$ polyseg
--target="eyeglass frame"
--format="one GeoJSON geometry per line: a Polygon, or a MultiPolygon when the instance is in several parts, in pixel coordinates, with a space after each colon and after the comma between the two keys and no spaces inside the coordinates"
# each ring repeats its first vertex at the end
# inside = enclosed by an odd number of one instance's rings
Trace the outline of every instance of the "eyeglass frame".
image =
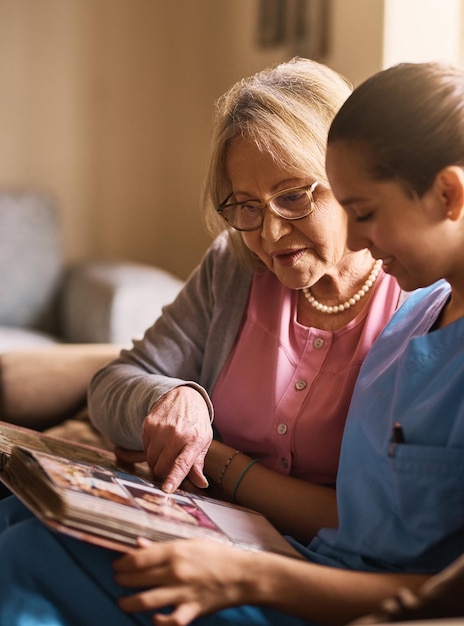
{"type": "Polygon", "coordinates": [[[232,191],[215,211],[233,228],[241,232],[250,232],[262,228],[264,221],[264,208],[268,208],[273,214],[287,221],[294,221],[302,219],[309,216],[314,212],[315,204],[313,192],[320,183],[319,181],[316,181],[310,185],[292,187],[278,192],[269,197],[267,200],[260,201],[254,200],[244,201],[227,204],[228,200],[234,195],[232,191]],[[293,191],[304,191],[307,193],[310,200],[310,207],[308,212],[303,215],[294,217],[283,217],[270,203],[277,197],[293,191]],[[260,206],[261,210],[261,222],[258,226],[251,228],[238,228],[230,223],[223,214],[224,209],[245,204],[248,202],[253,202],[260,206]]]}

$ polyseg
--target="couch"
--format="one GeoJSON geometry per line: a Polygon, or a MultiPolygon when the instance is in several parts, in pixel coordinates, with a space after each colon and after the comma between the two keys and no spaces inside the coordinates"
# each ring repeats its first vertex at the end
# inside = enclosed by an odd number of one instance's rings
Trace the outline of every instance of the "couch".
{"type": "Polygon", "coordinates": [[[0,354],[11,350],[50,346],[62,343],[112,343],[129,347],[133,338],[140,337],[159,315],[163,306],[174,299],[183,284],[182,280],[161,268],[138,263],[118,260],[80,262],[66,265],[63,257],[59,205],[50,194],[36,190],[0,190],[0,354]]]}

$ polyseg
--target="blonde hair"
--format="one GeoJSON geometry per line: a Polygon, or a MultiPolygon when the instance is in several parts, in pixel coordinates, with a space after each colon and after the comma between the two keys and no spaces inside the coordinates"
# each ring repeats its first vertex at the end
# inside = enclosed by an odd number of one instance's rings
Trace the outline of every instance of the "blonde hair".
{"type": "MultiPolygon", "coordinates": [[[[233,139],[239,137],[251,139],[262,152],[268,153],[283,170],[299,177],[311,175],[322,183],[328,184],[325,171],[326,144],[329,127],[336,113],[351,92],[351,86],[343,77],[326,66],[311,60],[296,57],[290,61],[266,69],[248,78],[240,80],[216,102],[210,157],[203,193],[203,205],[204,217],[208,230],[213,236],[225,229],[225,223],[215,210],[232,190],[226,167],[227,149],[233,139]]],[[[237,253],[243,258],[256,261],[244,244],[239,233],[232,231],[237,253]]]]}

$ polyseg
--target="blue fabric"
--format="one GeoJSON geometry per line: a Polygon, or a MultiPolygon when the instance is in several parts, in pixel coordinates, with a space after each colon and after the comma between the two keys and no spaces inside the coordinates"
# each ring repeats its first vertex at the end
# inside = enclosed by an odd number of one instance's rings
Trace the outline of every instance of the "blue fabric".
{"type": "MultiPolygon", "coordinates": [[[[151,612],[127,615],[120,611],[116,604],[116,598],[135,592],[115,584],[111,563],[119,554],[50,531],[32,516],[16,497],[12,496],[0,501],[0,626],[103,626],[107,624],[114,626],[152,626],[151,612]]],[[[309,623],[265,608],[246,606],[227,610],[195,621],[193,626],[227,626],[237,624],[244,624],[252,626],[304,626],[309,623]]]]}
{"type": "Polygon", "coordinates": [[[346,568],[377,571],[411,571],[429,573],[442,569],[461,554],[464,548],[464,318],[441,329],[429,332],[450,294],[448,283],[442,282],[412,296],[393,318],[371,350],[362,366],[353,396],[342,447],[337,485],[340,531],[324,530],[312,544],[308,556],[313,560],[346,568]],[[392,444],[392,427],[395,422],[401,422],[405,443],[392,444]]]}

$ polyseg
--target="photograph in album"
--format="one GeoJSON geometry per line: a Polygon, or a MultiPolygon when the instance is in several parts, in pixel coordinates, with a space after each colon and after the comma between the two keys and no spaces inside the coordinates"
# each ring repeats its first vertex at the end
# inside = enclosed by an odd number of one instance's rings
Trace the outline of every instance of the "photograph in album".
{"type": "Polygon", "coordinates": [[[264,516],[249,509],[200,494],[179,490],[172,494],[165,494],[158,485],[148,478],[149,472],[132,473],[116,465],[112,454],[107,451],[56,440],[52,437],[12,426],[4,426],[0,421],[0,480],[48,527],[86,541],[122,551],[136,545],[138,536],[159,542],[179,538],[201,538],[236,546],[246,550],[275,552],[298,558],[298,554],[264,516]]]}

